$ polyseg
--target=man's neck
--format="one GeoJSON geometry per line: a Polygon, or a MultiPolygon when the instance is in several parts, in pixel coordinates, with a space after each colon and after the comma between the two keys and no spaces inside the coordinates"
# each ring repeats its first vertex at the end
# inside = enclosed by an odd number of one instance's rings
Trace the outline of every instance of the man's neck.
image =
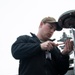
{"type": "Polygon", "coordinates": [[[44,40],[40,34],[37,34],[38,39],[44,42],[48,40],[44,40]]]}

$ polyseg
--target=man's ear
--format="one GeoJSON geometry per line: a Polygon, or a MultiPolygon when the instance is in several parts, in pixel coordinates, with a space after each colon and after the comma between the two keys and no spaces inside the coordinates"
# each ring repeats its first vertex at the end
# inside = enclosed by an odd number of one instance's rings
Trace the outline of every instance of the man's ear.
{"type": "Polygon", "coordinates": [[[39,28],[43,26],[44,23],[42,22],[40,22],[39,28]]]}

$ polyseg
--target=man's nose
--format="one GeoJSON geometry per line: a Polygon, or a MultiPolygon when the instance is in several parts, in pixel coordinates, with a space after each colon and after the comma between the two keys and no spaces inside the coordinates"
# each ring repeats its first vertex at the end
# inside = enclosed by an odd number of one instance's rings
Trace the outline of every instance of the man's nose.
{"type": "Polygon", "coordinates": [[[53,33],[55,30],[54,29],[51,29],[49,30],[53,33]]]}

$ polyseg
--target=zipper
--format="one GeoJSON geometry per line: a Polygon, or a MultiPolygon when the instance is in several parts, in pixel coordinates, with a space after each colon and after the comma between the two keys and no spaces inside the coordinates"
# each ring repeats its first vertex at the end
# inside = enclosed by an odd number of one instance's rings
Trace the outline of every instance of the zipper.
{"type": "Polygon", "coordinates": [[[45,54],[45,71],[46,75],[47,75],[47,71],[46,60],[46,51],[45,54]]]}

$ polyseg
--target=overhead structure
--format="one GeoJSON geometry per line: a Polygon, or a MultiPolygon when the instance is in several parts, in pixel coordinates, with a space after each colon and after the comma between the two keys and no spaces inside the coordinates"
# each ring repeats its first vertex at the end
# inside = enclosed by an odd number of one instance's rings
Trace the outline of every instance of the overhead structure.
{"type": "Polygon", "coordinates": [[[58,24],[63,28],[75,28],[75,10],[72,10],[65,12],[60,16],[58,20],[58,24]]]}

